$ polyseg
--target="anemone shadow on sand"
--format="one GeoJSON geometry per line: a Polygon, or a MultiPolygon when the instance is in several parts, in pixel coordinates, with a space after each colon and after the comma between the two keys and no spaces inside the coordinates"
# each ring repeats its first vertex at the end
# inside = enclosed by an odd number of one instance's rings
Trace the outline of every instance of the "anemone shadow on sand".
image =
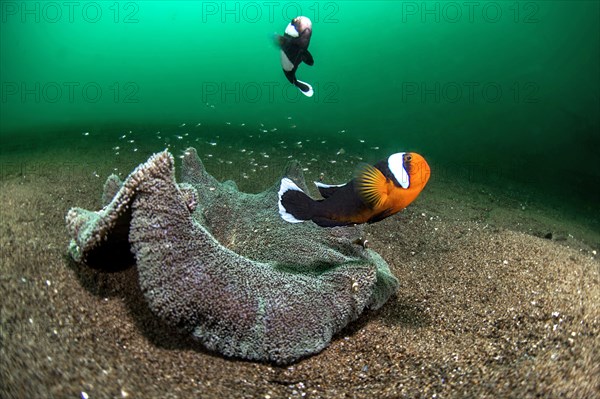
{"type": "MultiPolygon", "coordinates": [[[[398,281],[391,273],[387,264],[377,253],[358,244],[363,233],[361,226],[322,228],[310,223],[291,224],[281,219],[278,212],[278,183],[260,194],[241,193],[233,181],[219,182],[207,173],[195,150],[190,147],[183,158],[181,183],[176,182],[173,156],[166,151],[151,156],[148,161],[140,165],[122,182],[112,174],[105,183],[103,196],[104,208],[95,212],[73,207],[67,214],[66,221],[71,240],[68,252],[74,262],[109,271],[120,257],[125,264],[134,256],[141,292],[150,311],[164,323],[191,336],[209,350],[244,359],[286,364],[320,351],[330,343],[332,337],[366,310],[380,308],[398,288],[398,281]]],[[[291,162],[283,173],[302,188],[306,187],[299,163],[291,162]]]]}

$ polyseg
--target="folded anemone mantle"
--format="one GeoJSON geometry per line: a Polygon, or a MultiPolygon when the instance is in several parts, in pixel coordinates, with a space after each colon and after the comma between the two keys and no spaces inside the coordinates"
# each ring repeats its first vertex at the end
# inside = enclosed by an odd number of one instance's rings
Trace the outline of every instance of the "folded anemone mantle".
{"type": "MultiPolygon", "coordinates": [[[[108,267],[107,255],[134,256],[141,288],[149,307],[155,315],[174,327],[194,336],[208,348],[227,356],[283,364],[287,364],[320,351],[329,344],[333,336],[367,309],[378,309],[398,289],[398,281],[391,273],[385,261],[376,253],[356,243],[362,232],[360,227],[321,228],[309,222],[294,224],[282,220],[278,212],[278,184],[259,194],[241,193],[232,181],[221,183],[207,173],[195,150],[191,148],[184,153],[180,183],[176,182],[173,156],[166,151],[155,154],[137,168],[122,182],[114,175],[109,177],[104,187],[103,199],[105,206],[97,212],[76,208],[70,209],[65,219],[71,239],[69,253],[75,261],[100,268],[108,267]]],[[[284,174],[306,189],[299,163],[290,162],[284,174]]]]}

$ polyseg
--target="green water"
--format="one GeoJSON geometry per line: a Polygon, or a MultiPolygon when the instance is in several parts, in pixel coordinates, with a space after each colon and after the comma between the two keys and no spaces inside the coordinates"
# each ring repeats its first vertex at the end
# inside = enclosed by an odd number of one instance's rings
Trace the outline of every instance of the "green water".
{"type": "Polygon", "coordinates": [[[0,69],[2,87],[0,129],[3,152],[50,138],[54,146],[73,146],[73,134],[89,131],[97,138],[116,126],[151,133],[172,126],[199,124],[213,132],[232,124],[241,136],[273,127],[291,140],[327,136],[332,150],[337,150],[336,137],[342,142],[359,139],[380,146],[381,154],[410,149],[424,155],[433,166],[432,175],[460,175],[485,180],[499,175],[549,193],[596,202],[600,195],[600,7],[598,1],[402,2],[397,1],[287,2],[107,1],[89,2],[1,2],[0,69]],[[315,60],[314,67],[300,66],[297,77],[312,84],[317,94],[307,99],[285,80],[271,35],[283,32],[290,18],[302,13],[313,20],[313,35],[310,48],[315,60]]]}

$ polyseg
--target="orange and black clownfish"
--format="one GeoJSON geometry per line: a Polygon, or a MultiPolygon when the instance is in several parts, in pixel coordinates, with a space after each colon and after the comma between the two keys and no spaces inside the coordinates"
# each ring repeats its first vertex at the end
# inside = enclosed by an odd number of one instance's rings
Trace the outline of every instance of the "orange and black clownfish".
{"type": "Polygon", "coordinates": [[[279,193],[279,213],[284,220],[293,223],[311,220],[319,226],[330,227],[364,223],[373,223],[384,219],[400,211],[409,205],[420,193],[430,178],[430,169],[424,158],[419,154],[409,152],[394,154],[372,166],[364,165],[359,168],[355,178],[343,185],[326,185],[315,181],[323,200],[314,200],[307,195],[289,178],[282,178],[279,193]]]}

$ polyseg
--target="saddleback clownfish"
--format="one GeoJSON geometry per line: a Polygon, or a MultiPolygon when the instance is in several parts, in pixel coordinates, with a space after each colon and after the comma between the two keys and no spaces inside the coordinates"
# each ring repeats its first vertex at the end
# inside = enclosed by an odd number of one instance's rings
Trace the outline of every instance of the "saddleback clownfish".
{"type": "Polygon", "coordinates": [[[367,164],[359,167],[355,178],[343,185],[327,185],[320,182],[315,182],[323,199],[315,201],[307,195],[289,178],[282,178],[279,193],[279,213],[284,220],[293,223],[311,220],[319,226],[330,227],[364,223],[374,223],[395,214],[408,206],[420,193],[430,178],[430,167],[421,155],[411,152],[394,154],[372,166],[367,164]]]}
{"type": "Polygon", "coordinates": [[[302,16],[298,16],[291,21],[286,28],[283,36],[277,36],[277,40],[280,48],[280,56],[281,64],[286,78],[300,90],[306,96],[311,97],[314,93],[313,89],[311,85],[296,78],[296,72],[302,61],[311,66],[315,63],[308,49],[312,33],[312,23],[309,18],[302,16]]]}

